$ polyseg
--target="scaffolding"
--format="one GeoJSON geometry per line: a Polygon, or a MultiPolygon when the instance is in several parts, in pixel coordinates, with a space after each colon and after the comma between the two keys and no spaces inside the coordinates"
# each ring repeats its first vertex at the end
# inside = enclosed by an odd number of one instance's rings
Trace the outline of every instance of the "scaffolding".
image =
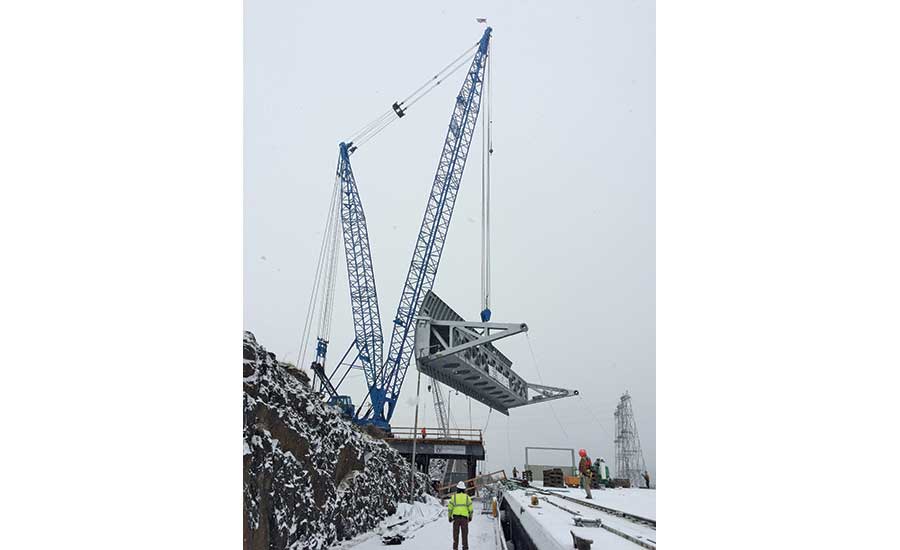
{"type": "Polygon", "coordinates": [[[642,451],[636,423],[634,419],[630,396],[627,391],[621,397],[614,414],[616,427],[615,447],[616,471],[616,478],[629,480],[631,487],[643,487],[643,472],[647,470],[642,451]]]}

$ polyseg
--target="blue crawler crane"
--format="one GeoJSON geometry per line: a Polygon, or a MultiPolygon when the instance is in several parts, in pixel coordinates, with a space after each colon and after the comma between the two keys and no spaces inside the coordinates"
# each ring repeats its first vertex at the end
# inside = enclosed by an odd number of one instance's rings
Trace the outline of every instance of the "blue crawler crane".
{"type": "MultiPolygon", "coordinates": [[[[352,139],[340,144],[332,211],[335,215],[338,208],[346,261],[355,339],[329,376],[325,370],[334,280],[337,225],[330,223],[325,232],[314,294],[320,293],[322,317],[316,343],[316,356],[311,366],[328,401],[360,424],[371,424],[389,432],[390,424],[413,351],[415,315],[434,284],[461,180],[481,107],[492,28],[487,27],[479,41],[403,101],[395,102],[388,111],[355,134],[352,139]],[[394,121],[404,116],[410,107],[466,62],[470,55],[472,60],[461,88],[457,95],[440,158],[404,285],[393,321],[387,359],[383,360],[383,340],[371,252],[365,216],[349,158],[358,148],[394,121]],[[361,368],[365,374],[369,393],[354,411],[350,397],[337,392],[351,368],[361,368]],[[336,385],[332,382],[341,366],[348,367],[336,385]],[[355,357],[349,364],[344,361],[351,356],[355,357]]],[[[313,316],[311,303],[307,326],[313,316]]]]}

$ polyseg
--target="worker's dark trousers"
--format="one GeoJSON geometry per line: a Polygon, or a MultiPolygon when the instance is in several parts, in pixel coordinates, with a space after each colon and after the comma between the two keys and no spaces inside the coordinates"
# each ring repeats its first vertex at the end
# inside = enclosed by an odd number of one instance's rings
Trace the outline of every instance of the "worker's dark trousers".
{"type": "Polygon", "coordinates": [[[468,550],[469,547],[468,542],[468,528],[469,518],[462,516],[455,516],[453,523],[453,550],[459,550],[459,536],[461,530],[462,532],[462,550],[468,550]]]}

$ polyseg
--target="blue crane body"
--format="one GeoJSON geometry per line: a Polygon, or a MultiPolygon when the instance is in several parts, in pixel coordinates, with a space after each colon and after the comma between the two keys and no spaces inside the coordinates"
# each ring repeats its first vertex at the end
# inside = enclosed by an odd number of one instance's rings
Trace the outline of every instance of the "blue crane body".
{"type": "MultiPolygon", "coordinates": [[[[340,213],[348,275],[355,338],[356,358],[350,364],[351,369],[359,359],[366,376],[370,408],[362,415],[362,404],[355,412],[355,421],[390,431],[390,424],[413,351],[414,318],[425,296],[434,284],[461,180],[479,113],[492,28],[488,27],[479,42],[464,82],[457,96],[433,183],[401,296],[392,324],[391,340],[387,359],[383,360],[383,340],[374,274],[365,217],[349,158],[356,148],[352,142],[340,144],[337,176],[340,181],[341,200],[340,213]]],[[[349,398],[337,394],[337,389],[324,374],[323,366],[328,343],[319,338],[314,367],[330,397],[330,401],[348,411],[349,398]]],[[[391,106],[399,119],[404,115],[401,101],[391,106]]]]}

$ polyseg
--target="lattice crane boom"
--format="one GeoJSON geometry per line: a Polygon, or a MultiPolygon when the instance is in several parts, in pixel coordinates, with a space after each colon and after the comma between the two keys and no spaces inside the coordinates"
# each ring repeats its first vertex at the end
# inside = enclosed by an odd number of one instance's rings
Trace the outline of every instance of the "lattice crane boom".
{"type": "Polygon", "coordinates": [[[428,291],[432,288],[438,268],[471,142],[474,135],[481,102],[491,30],[489,26],[483,34],[465,80],[457,97],[414,251],[395,317],[387,360],[380,371],[376,384],[369,387],[372,404],[373,423],[387,425],[393,413],[413,350],[414,332],[413,319],[428,291]]]}
{"type": "Polygon", "coordinates": [[[367,382],[370,387],[376,383],[376,367],[382,364],[383,338],[371,252],[365,216],[350,162],[348,144],[341,142],[340,147],[337,175],[341,183],[341,195],[340,212],[349,285],[356,348],[366,376],[367,382]]]}

